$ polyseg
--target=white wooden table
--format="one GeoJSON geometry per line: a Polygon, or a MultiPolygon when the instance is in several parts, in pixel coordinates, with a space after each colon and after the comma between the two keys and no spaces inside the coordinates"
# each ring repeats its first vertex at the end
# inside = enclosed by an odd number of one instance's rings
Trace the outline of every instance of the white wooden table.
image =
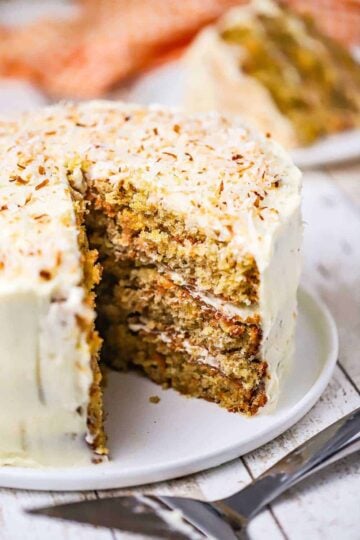
{"type": "MultiPolygon", "coordinates": [[[[287,452],[338,418],[360,405],[360,163],[307,172],[304,177],[304,202],[303,209],[305,228],[303,284],[316,289],[329,306],[337,322],[340,338],[340,357],[333,378],[320,400],[305,418],[283,435],[254,452],[218,468],[178,480],[145,487],[147,492],[184,495],[210,500],[227,496],[244,486],[287,452]]],[[[253,520],[249,528],[251,540],[276,540],[285,538],[291,540],[360,540],[360,455],[354,455],[306,480],[253,520]]],[[[98,498],[113,494],[137,492],[142,490],[121,490],[108,492],[66,493],[48,493],[0,489],[0,540],[68,540],[74,538],[81,540],[129,540],[136,537],[117,531],[27,517],[21,510],[24,508],[87,498],[98,498]]]]}

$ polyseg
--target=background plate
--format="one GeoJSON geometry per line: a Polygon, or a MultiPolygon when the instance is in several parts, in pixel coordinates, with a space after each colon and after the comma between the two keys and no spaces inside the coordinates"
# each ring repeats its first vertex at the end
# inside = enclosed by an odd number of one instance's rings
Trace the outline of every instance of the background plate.
{"type": "MultiPolygon", "coordinates": [[[[119,91],[113,97],[121,98],[130,101],[147,104],[154,103],[158,103],[171,106],[179,106],[183,103],[184,81],[183,70],[182,72],[181,61],[175,61],[167,64],[151,71],[140,77],[126,88],[119,91]]],[[[299,167],[305,168],[314,167],[346,161],[359,159],[360,153],[360,130],[351,130],[324,138],[312,145],[304,148],[299,148],[292,151],[292,155],[295,162],[299,167]]]]}
{"type": "Polygon", "coordinates": [[[285,380],[278,407],[275,412],[250,418],[228,412],[214,404],[200,400],[187,398],[171,390],[165,390],[135,373],[121,374],[110,372],[105,400],[108,413],[107,428],[112,459],[109,463],[87,467],[60,469],[51,468],[35,469],[6,467],[0,468],[0,486],[18,488],[46,490],[85,490],[124,487],[165,480],[197,472],[233,459],[266,443],[293,425],[313,406],[327,385],[335,366],[338,350],[337,334],[335,324],[326,307],[311,294],[300,289],[299,298],[299,316],[297,329],[295,361],[285,380]],[[161,399],[158,404],[150,404],[149,397],[157,394],[161,399]]]}

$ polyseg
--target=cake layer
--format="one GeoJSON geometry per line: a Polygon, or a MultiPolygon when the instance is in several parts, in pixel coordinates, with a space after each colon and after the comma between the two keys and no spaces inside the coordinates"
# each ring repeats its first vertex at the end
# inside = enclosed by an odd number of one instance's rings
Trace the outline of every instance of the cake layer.
{"type": "MultiPolygon", "coordinates": [[[[232,244],[209,237],[202,230],[195,227],[188,229],[183,216],[166,210],[151,202],[151,190],[147,187],[139,192],[132,186],[128,186],[126,192],[111,193],[112,201],[110,205],[107,199],[107,193],[110,187],[107,182],[97,181],[91,195],[96,199],[92,202],[99,213],[91,219],[102,220],[107,223],[104,232],[111,243],[118,261],[126,261],[130,259],[145,264],[155,264],[181,274],[187,282],[205,291],[209,291],[225,299],[231,299],[239,304],[251,304],[257,301],[259,280],[257,266],[253,256],[249,253],[244,253],[240,258],[235,255],[232,244]]],[[[103,240],[100,236],[98,246],[103,240]]]]}
{"type": "Polygon", "coordinates": [[[110,345],[104,347],[103,353],[105,361],[115,368],[122,370],[134,364],[140,364],[135,360],[138,351],[144,350],[150,343],[156,351],[164,355],[168,353],[180,353],[188,361],[194,364],[200,364],[215,368],[221,374],[235,379],[247,389],[251,389],[262,381],[265,387],[267,380],[267,365],[265,361],[261,361],[258,357],[245,357],[241,350],[236,350],[224,352],[218,351],[211,352],[205,347],[195,345],[181,333],[171,328],[167,331],[160,332],[152,328],[153,320],[146,323],[121,323],[113,321],[103,328],[103,334],[106,340],[110,345]]]}
{"type": "MultiPolygon", "coordinates": [[[[259,316],[246,314],[243,318],[238,314],[228,314],[222,309],[216,308],[199,297],[196,291],[177,285],[165,275],[160,273],[155,268],[136,268],[134,269],[124,269],[117,284],[112,284],[108,289],[108,293],[103,289],[98,295],[102,298],[98,306],[100,315],[109,320],[126,324],[132,331],[137,328],[151,333],[160,334],[164,333],[174,336],[178,340],[186,340],[190,345],[206,349],[209,355],[237,353],[239,357],[251,359],[259,353],[261,337],[260,320],[259,316]]],[[[105,271],[109,270],[105,264],[105,271]]],[[[104,280],[106,288],[106,274],[104,280]]]]}

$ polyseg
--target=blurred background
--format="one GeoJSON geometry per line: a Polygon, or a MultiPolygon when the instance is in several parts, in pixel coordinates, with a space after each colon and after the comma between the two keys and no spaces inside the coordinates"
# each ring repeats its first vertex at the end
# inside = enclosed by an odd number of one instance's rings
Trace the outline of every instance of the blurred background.
{"type": "MultiPolygon", "coordinates": [[[[277,28],[261,28],[257,33],[253,19],[246,22],[246,37],[241,19],[230,9],[250,3],[236,0],[29,0],[0,0],[0,112],[17,111],[63,99],[109,98],[187,106],[189,92],[192,109],[214,108],[242,115],[240,99],[245,75],[253,79],[263,96],[249,116],[253,115],[260,128],[280,113],[278,125],[288,123],[295,134],[283,143],[290,146],[304,146],[329,133],[356,128],[360,123],[360,70],[348,60],[360,46],[360,0],[289,0],[282,3],[277,28]],[[223,44],[211,54],[205,47],[192,64],[183,64],[204,28],[213,24],[222,40],[224,32],[236,30],[235,41],[227,41],[228,51],[223,50],[225,65],[235,54],[239,67],[239,80],[233,79],[234,89],[223,72],[227,103],[222,99],[209,98],[210,93],[222,93],[222,86],[218,89],[215,75],[203,81],[207,88],[203,88],[199,73],[206,69],[209,76],[211,65],[223,44]],[[328,126],[310,130],[308,118],[321,109],[314,124],[328,126]],[[299,33],[294,26],[298,16],[304,28],[299,33]],[[301,84],[307,87],[299,95],[301,84]],[[260,61],[264,56],[266,52],[267,63],[260,61]],[[285,22],[290,16],[292,26],[285,22]]],[[[263,13],[275,4],[266,0],[250,1],[253,10],[263,13]]]]}

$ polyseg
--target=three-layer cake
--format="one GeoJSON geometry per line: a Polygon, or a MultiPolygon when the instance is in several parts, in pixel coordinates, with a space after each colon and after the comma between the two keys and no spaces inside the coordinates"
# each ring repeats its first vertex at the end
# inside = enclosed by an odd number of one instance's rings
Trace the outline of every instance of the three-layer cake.
{"type": "Polygon", "coordinates": [[[157,382],[193,396],[209,399],[232,411],[253,415],[265,406],[273,406],[278,398],[281,373],[292,357],[300,261],[301,227],[300,208],[300,174],[280,146],[217,114],[191,116],[169,109],[100,102],[75,105],[66,103],[31,113],[17,122],[2,123],[0,145],[3,166],[0,175],[0,376],[0,464],[65,465],[98,461],[106,452],[103,430],[98,349],[103,338],[102,360],[117,369],[135,365],[157,382]]]}

